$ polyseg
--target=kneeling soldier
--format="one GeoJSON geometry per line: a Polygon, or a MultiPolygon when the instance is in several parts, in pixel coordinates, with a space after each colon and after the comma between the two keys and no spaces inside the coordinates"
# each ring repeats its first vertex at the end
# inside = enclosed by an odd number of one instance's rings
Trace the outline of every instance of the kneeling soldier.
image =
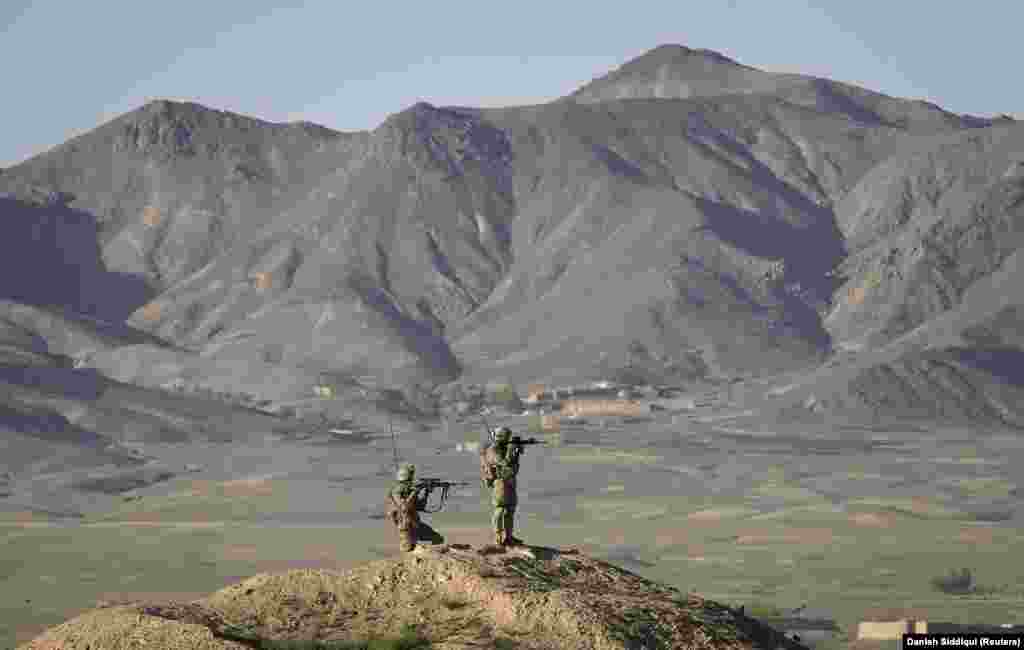
{"type": "Polygon", "coordinates": [[[415,465],[406,465],[398,471],[396,484],[388,493],[388,516],[399,530],[400,550],[404,552],[412,551],[418,542],[429,542],[435,544],[441,544],[445,542],[442,536],[420,519],[419,513],[425,511],[430,492],[428,488],[417,486],[415,482],[415,465]]]}

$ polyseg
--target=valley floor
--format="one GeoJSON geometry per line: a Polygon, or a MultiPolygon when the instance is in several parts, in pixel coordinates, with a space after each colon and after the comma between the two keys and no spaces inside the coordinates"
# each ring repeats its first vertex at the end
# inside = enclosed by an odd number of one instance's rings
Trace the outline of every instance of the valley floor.
{"type": "MultiPolygon", "coordinates": [[[[1024,441],[1009,431],[834,429],[808,426],[782,429],[737,413],[696,411],[662,412],[626,423],[619,418],[591,418],[547,435],[549,447],[528,449],[522,461],[518,533],[531,543],[580,548],[642,575],[751,611],[794,608],[809,603],[838,621],[848,641],[858,620],[907,611],[934,620],[982,624],[1024,621],[1024,530],[1018,500],[1024,462],[1024,441]],[[949,595],[936,590],[931,581],[963,566],[971,569],[976,588],[968,595],[949,595]]],[[[391,439],[384,431],[361,443],[333,443],[318,434],[307,440],[268,439],[246,445],[149,445],[143,452],[171,466],[194,464],[198,471],[121,494],[79,497],[79,505],[94,504],[81,519],[61,520],[28,511],[27,504],[53,509],[68,495],[52,488],[53,478],[15,485],[12,496],[0,501],[0,534],[4,549],[0,565],[0,648],[5,648],[102,601],[144,598],[193,599],[255,573],[313,566],[341,568],[397,553],[397,539],[383,517],[383,497],[393,474],[391,439]]],[[[445,510],[427,518],[451,542],[482,544],[489,538],[487,497],[479,488],[474,444],[482,437],[475,423],[450,423],[422,432],[396,430],[401,458],[418,465],[420,475],[470,481],[473,487],[453,492],[445,510]]],[[[506,418],[504,422],[524,433],[526,418],[506,418]]]]}

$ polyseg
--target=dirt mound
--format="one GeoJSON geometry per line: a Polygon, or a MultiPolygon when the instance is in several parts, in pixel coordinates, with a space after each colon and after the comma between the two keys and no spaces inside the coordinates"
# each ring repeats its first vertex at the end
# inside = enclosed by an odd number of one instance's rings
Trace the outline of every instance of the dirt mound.
{"type": "Polygon", "coordinates": [[[48,631],[19,650],[154,648],[167,649],[269,647],[262,640],[300,640],[339,641],[396,636],[412,627],[436,649],[481,647],[590,649],[679,648],[803,648],[796,643],[736,610],[649,580],[570,550],[530,547],[503,552],[460,545],[420,549],[401,558],[377,561],[346,572],[306,569],[258,575],[195,602],[182,604],[128,603],[91,611],[48,631]]]}

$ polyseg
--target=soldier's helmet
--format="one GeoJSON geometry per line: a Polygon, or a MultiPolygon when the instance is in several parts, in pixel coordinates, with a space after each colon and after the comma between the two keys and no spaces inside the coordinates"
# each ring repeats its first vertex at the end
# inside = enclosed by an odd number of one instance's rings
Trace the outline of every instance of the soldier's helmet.
{"type": "Polygon", "coordinates": [[[408,482],[413,480],[415,473],[415,466],[411,464],[408,464],[403,466],[398,470],[397,475],[397,480],[401,482],[408,482]]]}
{"type": "Polygon", "coordinates": [[[504,426],[499,428],[496,432],[495,438],[496,442],[501,443],[508,443],[512,436],[512,432],[510,428],[504,426]]]}

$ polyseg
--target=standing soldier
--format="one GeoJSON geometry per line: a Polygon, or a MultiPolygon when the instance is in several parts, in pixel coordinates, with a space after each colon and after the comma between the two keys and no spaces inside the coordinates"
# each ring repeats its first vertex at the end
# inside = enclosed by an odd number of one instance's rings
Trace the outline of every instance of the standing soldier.
{"type": "Polygon", "coordinates": [[[444,538],[428,525],[420,520],[419,513],[425,511],[430,492],[428,488],[415,485],[415,466],[410,464],[402,467],[397,474],[397,482],[388,495],[388,516],[399,530],[400,550],[404,552],[413,551],[418,541],[428,541],[434,544],[444,543],[444,538]]]}
{"type": "Polygon", "coordinates": [[[516,480],[519,469],[519,456],[511,443],[512,433],[508,427],[500,427],[495,434],[494,444],[485,448],[481,455],[481,478],[486,486],[493,488],[492,504],[493,510],[492,522],[496,544],[500,546],[522,545],[523,541],[513,536],[514,518],[517,503],[516,480]]]}

